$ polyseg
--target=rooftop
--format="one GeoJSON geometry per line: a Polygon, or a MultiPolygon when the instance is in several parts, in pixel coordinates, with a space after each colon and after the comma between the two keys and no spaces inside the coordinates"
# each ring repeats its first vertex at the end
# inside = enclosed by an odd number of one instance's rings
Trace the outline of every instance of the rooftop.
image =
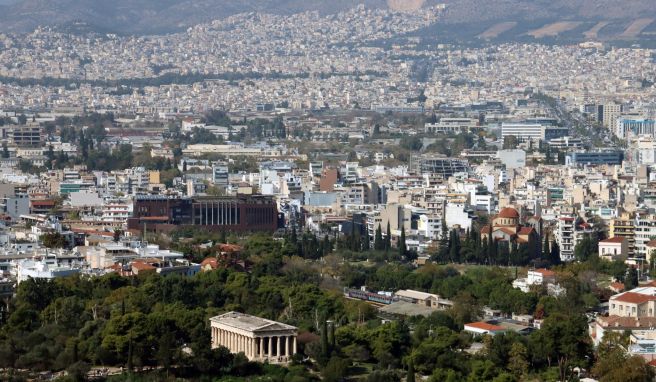
{"type": "Polygon", "coordinates": [[[611,300],[619,302],[629,303],[636,304],[641,304],[650,301],[656,301],[656,296],[645,294],[637,293],[630,291],[629,292],[625,292],[621,294],[611,297],[611,300]]]}
{"type": "Polygon", "coordinates": [[[437,295],[413,290],[400,290],[395,293],[396,297],[397,296],[410,298],[420,300],[425,300],[431,298],[439,298],[437,295]]]}
{"type": "Polygon", "coordinates": [[[465,328],[472,328],[490,331],[501,331],[505,330],[505,328],[501,326],[490,324],[486,322],[480,321],[482,322],[476,322],[465,324],[465,328]]]}
{"type": "Polygon", "coordinates": [[[530,271],[529,272],[539,273],[540,274],[544,277],[555,276],[555,272],[554,271],[542,268],[543,269],[538,269],[530,271]]]}
{"type": "Polygon", "coordinates": [[[516,209],[508,207],[507,207],[505,208],[504,208],[499,212],[498,217],[503,218],[519,218],[519,214],[516,209]]]}
{"type": "Polygon", "coordinates": [[[289,330],[297,330],[297,328],[293,326],[270,320],[246,314],[233,311],[217,316],[211,318],[210,321],[235,328],[253,332],[264,331],[289,330]]]}
{"type": "Polygon", "coordinates": [[[622,243],[626,240],[625,239],[624,237],[617,236],[615,237],[610,238],[603,240],[602,240],[598,243],[622,243]]]}

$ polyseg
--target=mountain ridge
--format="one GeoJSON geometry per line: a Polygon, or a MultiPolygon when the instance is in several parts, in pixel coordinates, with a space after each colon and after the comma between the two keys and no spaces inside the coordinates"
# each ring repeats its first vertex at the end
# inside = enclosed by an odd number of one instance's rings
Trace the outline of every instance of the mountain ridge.
{"type": "MultiPolygon", "coordinates": [[[[154,34],[178,31],[197,24],[245,12],[258,12],[286,14],[315,10],[323,14],[335,13],[362,4],[368,7],[384,8],[391,6],[397,9],[413,8],[444,2],[447,6],[444,17],[440,22],[445,25],[456,24],[466,28],[477,23],[515,23],[520,24],[534,20],[577,21],[590,22],[608,20],[627,23],[616,28],[627,27],[632,20],[656,18],[656,9],[651,0],[633,0],[629,2],[618,0],[445,0],[253,0],[230,1],[226,0],[114,0],[110,3],[100,0],[22,0],[12,4],[0,5],[0,32],[28,32],[40,25],[56,26],[79,21],[105,31],[126,34],[154,34]]],[[[649,23],[642,29],[653,27],[655,23],[649,23]]]]}

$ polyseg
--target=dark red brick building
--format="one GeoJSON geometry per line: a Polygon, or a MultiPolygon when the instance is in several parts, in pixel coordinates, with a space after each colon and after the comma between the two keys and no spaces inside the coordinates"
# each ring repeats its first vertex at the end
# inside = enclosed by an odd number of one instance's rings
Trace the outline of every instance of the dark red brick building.
{"type": "Polygon", "coordinates": [[[233,197],[204,197],[186,198],[158,196],[143,196],[135,198],[132,218],[128,218],[128,229],[135,230],[162,231],[166,232],[180,226],[192,226],[214,231],[219,231],[223,230],[235,232],[266,231],[273,232],[278,228],[280,220],[275,200],[270,197],[258,195],[245,195],[233,197]]]}

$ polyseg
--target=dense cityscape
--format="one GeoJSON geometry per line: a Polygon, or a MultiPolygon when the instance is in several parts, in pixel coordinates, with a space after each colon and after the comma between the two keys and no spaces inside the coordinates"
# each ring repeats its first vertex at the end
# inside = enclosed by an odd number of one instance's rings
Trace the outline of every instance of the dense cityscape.
{"type": "MultiPolygon", "coordinates": [[[[437,44],[423,32],[449,18],[449,5],[416,4],[376,9],[362,5],[331,14],[308,12],[289,14],[241,13],[162,35],[125,35],[87,30],[83,21],[66,28],[44,25],[30,32],[0,34],[0,380],[105,381],[431,381],[653,381],[656,374],[656,53],[637,44],[619,46],[591,37],[582,43],[552,44],[543,41],[486,43],[484,35],[476,45],[437,44]]],[[[637,26],[647,28],[655,19],[641,19],[637,26]]]]}

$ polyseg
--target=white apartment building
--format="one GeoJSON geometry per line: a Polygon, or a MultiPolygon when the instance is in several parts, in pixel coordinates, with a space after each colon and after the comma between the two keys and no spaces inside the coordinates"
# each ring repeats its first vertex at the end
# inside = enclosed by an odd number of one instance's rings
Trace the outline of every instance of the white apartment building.
{"type": "Polygon", "coordinates": [[[566,216],[558,218],[555,238],[560,250],[560,255],[561,261],[570,261],[574,260],[574,250],[576,246],[584,237],[593,233],[591,229],[585,225],[577,226],[577,222],[575,217],[568,217],[566,216]]]}
{"type": "Polygon", "coordinates": [[[30,260],[23,260],[17,264],[17,278],[18,284],[29,279],[29,278],[38,279],[53,279],[59,277],[65,277],[80,273],[80,267],[58,265],[56,259],[47,259],[45,260],[38,261],[30,260]]]}
{"type": "Polygon", "coordinates": [[[446,207],[445,214],[445,221],[448,228],[452,229],[457,226],[462,230],[470,230],[474,219],[469,211],[464,203],[449,202],[446,207]]]}
{"type": "Polygon", "coordinates": [[[442,134],[450,134],[454,133],[456,134],[469,132],[477,127],[478,127],[478,120],[469,118],[442,118],[439,122],[435,123],[425,123],[425,133],[442,134]]]}
{"type": "Polygon", "coordinates": [[[106,222],[125,223],[132,214],[132,204],[112,203],[108,204],[105,204],[102,209],[102,220],[106,222]]]}
{"type": "Polygon", "coordinates": [[[502,138],[510,136],[514,136],[520,139],[530,139],[537,140],[542,139],[543,135],[543,126],[540,124],[512,123],[503,123],[501,129],[502,138]]]}
{"type": "Polygon", "coordinates": [[[502,139],[509,136],[514,136],[519,139],[524,140],[544,140],[548,141],[552,139],[561,138],[568,135],[568,129],[563,127],[550,126],[534,123],[525,123],[503,122],[501,128],[502,139]]]}
{"type": "Polygon", "coordinates": [[[637,215],[635,219],[635,255],[644,257],[648,255],[648,243],[652,237],[656,237],[656,218],[651,215],[647,215],[643,216],[637,215]]]}

